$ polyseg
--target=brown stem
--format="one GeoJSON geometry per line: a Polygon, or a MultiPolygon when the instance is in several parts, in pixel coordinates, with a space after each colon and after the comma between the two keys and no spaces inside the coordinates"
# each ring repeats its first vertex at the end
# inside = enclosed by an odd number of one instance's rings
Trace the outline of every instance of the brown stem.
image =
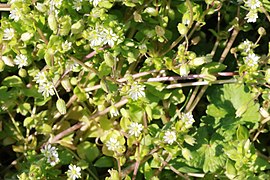
{"type": "Polygon", "coordinates": [[[48,43],[48,40],[47,39],[44,35],[42,31],[38,28],[37,27],[38,34],[39,34],[41,38],[47,46],[48,43]]]}
{"type": "MultiPolygon", "coordinates": [[[[67,129],[61,132],[54,137],[50,140],[48,141],[52,144],[55,143],[59,140],[65,136],[70,134],[80,128],[85,124],[81,122],[78,123],[67,129]]],[[[89,120],[94,119],[98,117],[106,114],[110,111],[110,107],[108,107],[102,111],[99,111],[89,117],[89,120]]],[[[128,99],[124,98],[122,100],[115,104],[113,105],[117,108],[118,108],[124,105],[128,102],[128,99]]]]}
{"type": "Polygon", "coordinates": [[[0,3],[0,11],[10,11],[10,9],[11,5],[9,4],[0,3]]]}
{"type": "MultiPolygon", "coordinates": [[[[91,58],[97,54],[97,51],[93,50],[95,51],[93,51],[84,57],[83,60],[84,61],[91,58]]],[[[102,47],[97,50],[100,50],[101,51],[109,47],[107,46],[103,47],[102,47]]]]}
{"type": "MultiPolygon", "coordinates": [[[[236,27],[233,31],[233,32],[229,41],[226,46],[226,47],[223,52],[220,58],[220,61],[218,62],[222,63],[225,59],[229,52],[239,32],[239,29],[236,27]]],[[[187,112],[191,112],[195,108],[197,104],[200,100],[204,93],[208,87],[209,86],[204,86],[199,93],[189,109],[187,109],[187,112]]]]}

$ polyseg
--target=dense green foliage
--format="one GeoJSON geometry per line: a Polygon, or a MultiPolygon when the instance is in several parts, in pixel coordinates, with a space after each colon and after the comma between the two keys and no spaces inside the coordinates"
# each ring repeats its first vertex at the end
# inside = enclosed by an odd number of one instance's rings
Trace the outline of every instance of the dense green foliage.
{"type": "Polygon", "coordinates": [[[211,179],[270,179],[270,153],[268,133],[269,129],[270,88],[270,47],[268,30],[270,30],[270,2],[266,0],[249,0],[237,1],[215,0],[196,1],[186,0],[10,0],[10,12],[1,12],[0,47],[0,178],[25,180],[44,179],[104,179],[111,180],[126,179],[194,179],[198,178],[211,179]]]}

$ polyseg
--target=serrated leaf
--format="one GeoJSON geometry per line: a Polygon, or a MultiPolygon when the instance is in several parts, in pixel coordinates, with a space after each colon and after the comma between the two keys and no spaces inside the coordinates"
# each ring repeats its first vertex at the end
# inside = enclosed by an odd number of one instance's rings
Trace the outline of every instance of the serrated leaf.
{"type": "Polygon", "coordinates": [[[210,116],[214,117],[219,124],[219,119],[223,120],[220,122],[224,125],[228,125],[233,123],[235,124],[239,124],[242,122],[250,122],[255,123],[259,122],[260,118],[259,108],[259,104],[254,102],[254,96],[248,91],[244,85],[238,84],[225,84],[224,86],[211,88],[208,92],[208,99],[210,104],[207,108],[206,113],[210,116]],[[241,111],[241,117],[235,117],[236,112],[241,110],[244,106],[247,111],[241,111]]]}
{"type": "Polygon", "coordinates": [[[218,146],[217,144],[204,144],[200,150],[198,150],[200,154],[204,156],[203,158],[204,160],[203,166],[203,170],[205,173],[208,172],[214,172],[220,168],[224,166],[225,162],[225,158],[223,152],[219,152],[217,151],[221,151],[218,146]]]}

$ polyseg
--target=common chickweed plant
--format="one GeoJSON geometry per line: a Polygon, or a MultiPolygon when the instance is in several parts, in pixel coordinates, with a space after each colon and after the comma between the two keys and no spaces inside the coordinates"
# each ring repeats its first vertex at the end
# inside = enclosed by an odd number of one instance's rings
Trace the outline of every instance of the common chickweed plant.
{"type": "Polygon", "coordinates": [[[27,0],[9,0],[9,12],[1,12],[0,47],[0,141],[1,139],[0,178],[7,179],[34,180],[39,179],[87,179],[126,180],[145,179],[149,180],[166,179],[270,179],[269,149],[270,67],[269,37],[270,23],[270,2],[266,0],[193,0],[27,0]]]}

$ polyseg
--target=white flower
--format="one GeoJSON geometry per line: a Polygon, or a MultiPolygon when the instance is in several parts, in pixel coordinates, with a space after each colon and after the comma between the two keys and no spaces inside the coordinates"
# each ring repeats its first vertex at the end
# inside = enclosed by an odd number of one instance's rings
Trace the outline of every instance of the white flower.
{"type": "Polygon", "coordinates": [[[49,82],[48,81],[46,74],[43,72],[38,72],[35,77],[34,79],[36,82],[37,83],[41,84],[49,82]]]}
{"type": "Polygon", "coordinates": [[[100,0],[89,0],[90,4],[91,3],[96,7],[99,3],[100,2],[102,1],[100,0]]]}
{"type": "Polygon", "coordinates": [[[18,64],[18,68],[22,68],[24,66],[28,66],[29,64],[28,65],[28,60],[26,56],[22,54],[19,54],[19,56],[18,54],[14,60],[14,62],[17,66],[18,64]]]}
{"type": "Polygon", "coordinates": [[[90,35],[88,39],[90,40],[90,45],[91,47],[102,46],[105,44],[106,34],[104,28],[101,26],[97,25],[95,29],[90,32],[90,35]]]}
{"type": "Polygon", "coordinates": [[[142,97],[145,97],[144,86],[137,83],[134,83],[131,87],[129,91],[128,92],[129,97],[133,100],[135,101],[142,97]]]}
{"type": "Polygon", "coordinates": [[[68,60],[65,65],[66,70],[69,71],[75,70],[75,69],[79,67],[79,64],[73,61],[69,60],[68,60]]]}
{"type": "Polygon", "coordinates": [[[106,33],[105,42],[104,44],[108,44],[111,48],[112,47],[114,46],[116,41],[118,40],[118,36],[114,33],[112,29],[105,29],[105,35],[106,33]]]}
{"type": "Polygon", "coordinates": [[[57,147],[56,149],[56,147],[52,147],[51,144],[47,144],[49,145],[45,145],[41,150],[41,154],[42,152],[45,158],[46,156],[47,160],[47,164],[48,163],[52,166],[54,166],[60,161],[58,157],[57,147]]]}
{"type": "Polygon", "coordinates": [[[46,98],[50,96],[50,95],[53,96],[55,94],[54,89],[53,83],[51,82],[47,82],[45,83],[39,84],[39,87],[38,92],[41,93],[42,93],[42,95],[46,98]]]}
{"type": "Polygon", "coordinates": [[[261,6],[261,2],[258,0],[246,0],[245,2],[245,6],[249,7],[251,9],[256,9],[260,7],[261,6]]]}
{"type": "Polygon", "coordinates": [[[36,7],[38,11],[42,12],[46,12],[47,8],[46,10],[46,5],[42,3],[36,3],[38,4],[34,7],[36,7]]]}
{"type": "Polygon", "coordinates": [[[135,137],[138,137],[141,133],[141,132],[143,129],[143,125],[136,122],[132,122],[129,127],[129,134],[132,135],[130,136],[135,135],[135,137]]]}
{"type": "Polygon", "coordinates": [[[68,177],[68,180],[76,180],[77,178],[81,178],[81,168],[75,165],[70,164],[69,166],[69,170],[66,172],[68,177]]]}
{"type": "Polygon", "coordinates": [[[81,10],[82,6],[81,2],[83,1],[81,0],[77,0],[73,1],[73,6],[72,7],[77,11],[81,10]]]}
{"type": "Polygon", "coordinates": [[[67,39],[63,44],[62,42],[62,46],[61,44],[63,52],[66,52],[71,49],[72,43],[67,41],[67,39]]]}
{"type": "Polygon", "coordinates": [[[107,44],[112,47],[116,44],[115,43],[119,40],[119,37],[114,33],[112,29],[106,29],[102,26],[101,25],[97,25],[94,30],[91,31],[88,39],[90,40],[90,45],[91,47],[102,46],[106,44],[107,44]]]}
{"type": "Polygon", "coordinates": [[[16,9],[13,9],[10,11],[9,18],[13,19],[15,22],[19,21],[22,15],[23,14],[21,14],[19,9],[15,8],[16,9]]]}
{"type": "Polygon", "coordinates": [[[172,143],[176,141],[176,133],[173,131],[166,131],[164,137],[163,138],[165,142],[166,143],[171,144],[169,145],[174,144],[172,143]]]}
{"type": "Polygon", "coordinates": [[[119,115],[119,112],[117,108],[113,105],[110,107],[110,113],[111,117],[115,117],[119,115]]]}
{"type": "Polygon", "coordinates": [[[108,150],[114,151],[118,150],[117,149],[120,145],[120,144],[117,139],[113,138],[110,138],[108,142],[106,142],[106,147],[107,145],[108,150]]]}
{"type": "Polygon", "coordinates": [[[243,51],[247,53],[250,52],[254,47],[255,49],[255,46],[253,42],[248,40],[245,40],[244,42],[239,45],[239,48],[243,50],[245,50],[243,51]]]}
{"type": "Polygon", "coordinates": [[[6,28],[4,31],[3,38],[3,40],[10,40],[14,37],[14,33],[15,33],[14,29],[10,28],[6,28]]]}
{"type": "Polygon", "coordinates": [[[258,59],[259,61],[260,57],[253,53],[249,53],[246,57],[243,58],[246,65],[247,63],[247,65],[252,67],[258,64],[258,59]]]}
{"type": "Polygon", "coordinates": [[[62,1],[64,0],[52,0],[50,1],[52,5],[58,8],[60,8],[61,4],[62,6],[62,1]]]}
{"type": "Polygon", "coordinates": [[[21,35],[21,39],[22,41],[26,41],[30,40],[33,36],[33,34],[28,32],[26,32],[21,35]]]}
{"type": "Polygon", "coordinates": [[[250,23],[250,22],[255,23],[258,17],[257,11],[255,10],[250,10],[248,14],[246,15],[245,19],[247,19],[247,22],[250,23]]]}
{"type": "Polygon", "coordinates": [[[193,126],[192,125],[195,121],[191,112],[187,112],[189,113],[183,113],[181,119],[184,123],[185,128],[189,128],[193,126]]]}

